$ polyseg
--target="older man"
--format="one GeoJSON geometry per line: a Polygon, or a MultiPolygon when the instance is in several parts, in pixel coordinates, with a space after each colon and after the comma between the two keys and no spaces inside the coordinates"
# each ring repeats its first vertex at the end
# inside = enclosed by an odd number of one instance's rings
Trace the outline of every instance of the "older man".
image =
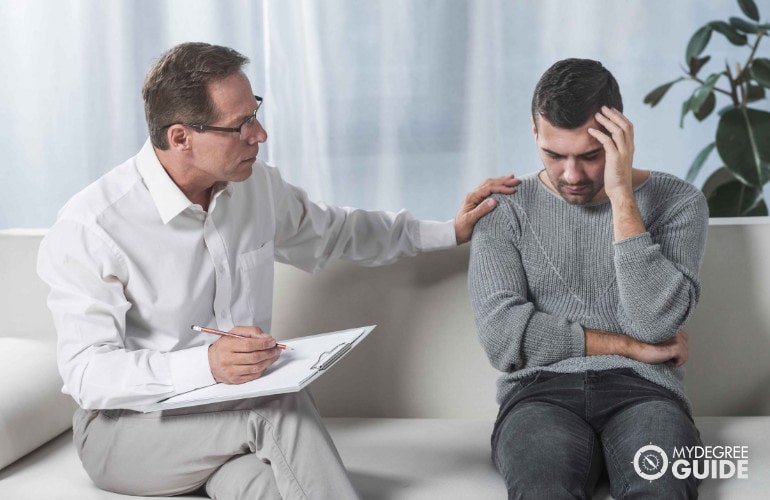
{"type": "Polygon", "coordinates": [[[81,405],[74,418],[74,438],[84,467],[96,484],[107,490],[138,495],[171,495],[203,489],[213,498],[354,498],[356,494],[308,393],[259,398],[146,414],[134,408],[216,382],[239,383],[258,378],[281,354],[270,332],[274,259],[312,272],[341,257],[366,265],[385,264],[401,256],[468,242],[475,222],[495,206],[484,199],[492,192],[512,193],[518,181],[509,176],[487,181],[467,197],[453,223],[417,222],[406,211],[397,214],[338,208],[310,201],[303,191],[283,181],[278,170],[257,159],[260,144],[268,137],[256,116],[263,99],[255,95],[242,69],[248,59],[230,48],[189,42],[170,49],[151,68],[142,87],[150,139],[136,155],[75,196],[66,205],[40,247],[39,274],[51,287],[49,302],[59,337],[59,364],[65,390],[81,405]],[[190,324],[212,326],[247,338],[219,337],[190,331],[190,324]]]}

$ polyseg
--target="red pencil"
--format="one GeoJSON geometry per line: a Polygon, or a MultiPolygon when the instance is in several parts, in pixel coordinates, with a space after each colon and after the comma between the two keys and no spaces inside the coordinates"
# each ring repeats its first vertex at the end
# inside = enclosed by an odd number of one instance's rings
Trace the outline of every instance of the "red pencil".
{"type": "MultiPolygon", "coordinates": [[[[207,333],[214,334],[222,336],[226,336],[240,338],[250,338],[230,332],[226,332],[210,328],[198,326],[199,325],[191,325],[191,330],[207,333]]],[[[284,350],[293,350],[293,348],[289,346],[284,344],[276,343],[276,348],[284,350]]]]}

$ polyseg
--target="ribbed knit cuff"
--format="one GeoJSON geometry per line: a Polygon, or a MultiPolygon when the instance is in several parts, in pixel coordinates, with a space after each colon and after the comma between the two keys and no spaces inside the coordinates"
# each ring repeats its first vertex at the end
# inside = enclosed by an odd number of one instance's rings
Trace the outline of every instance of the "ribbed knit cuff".
{"type": "Polygon", "coordinates": [[[576,323],[571,323],[572,343],[572,357],[585,357],[585,332],[583,328],[580,324],[576,323]]]}
{"type": "Polygon", "coordinates": [[[644,232],[613,243],[617,255],[625,255],[646,249],[653,245],[653,241],[649,232],[644,232]]]}

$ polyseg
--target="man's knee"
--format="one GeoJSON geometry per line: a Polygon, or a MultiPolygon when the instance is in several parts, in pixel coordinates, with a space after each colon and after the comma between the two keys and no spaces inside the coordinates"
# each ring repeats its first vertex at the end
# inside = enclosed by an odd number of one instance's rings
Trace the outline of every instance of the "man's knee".
{"type": "Polygon", "coordinates": [[[601,449],[596,435],[584,420],[566,409],[543,403],[532,403],[513,410],[499,427],[494,452],[495,464],[503,477],[511,498],[589,498],[603,468],[601,449]]]}

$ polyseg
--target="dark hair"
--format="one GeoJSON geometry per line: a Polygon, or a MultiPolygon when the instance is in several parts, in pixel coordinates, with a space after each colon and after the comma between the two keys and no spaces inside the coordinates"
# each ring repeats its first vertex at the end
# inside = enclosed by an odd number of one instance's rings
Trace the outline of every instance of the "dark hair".
{"type": "Polygon", "coordinates": [[[572,58],[559,61],[552,65],[542,76],[536,86],[532,101],[532,116],[536,126],[540,115],[557,128],[573,129],[582,126],[604,105],[623,111],[622,99],[617,81],[609,71],[600,62],[587,59],[576,59],[572,58]]]}
{"type": "Polygon", "coordinates": [[[225,78],[241,70],[249,62],[247,58],[231,48],[203,43],[191,42],[178,45],[165,52],[151,68],[146,75],[142,89],[146,119],[152,144],[163,151],[169,147],[165,129],[169,124],[181,122],[203,124],[210,123],[216,119],[216,111],[209,97],[208,84],[225,78]]]}

